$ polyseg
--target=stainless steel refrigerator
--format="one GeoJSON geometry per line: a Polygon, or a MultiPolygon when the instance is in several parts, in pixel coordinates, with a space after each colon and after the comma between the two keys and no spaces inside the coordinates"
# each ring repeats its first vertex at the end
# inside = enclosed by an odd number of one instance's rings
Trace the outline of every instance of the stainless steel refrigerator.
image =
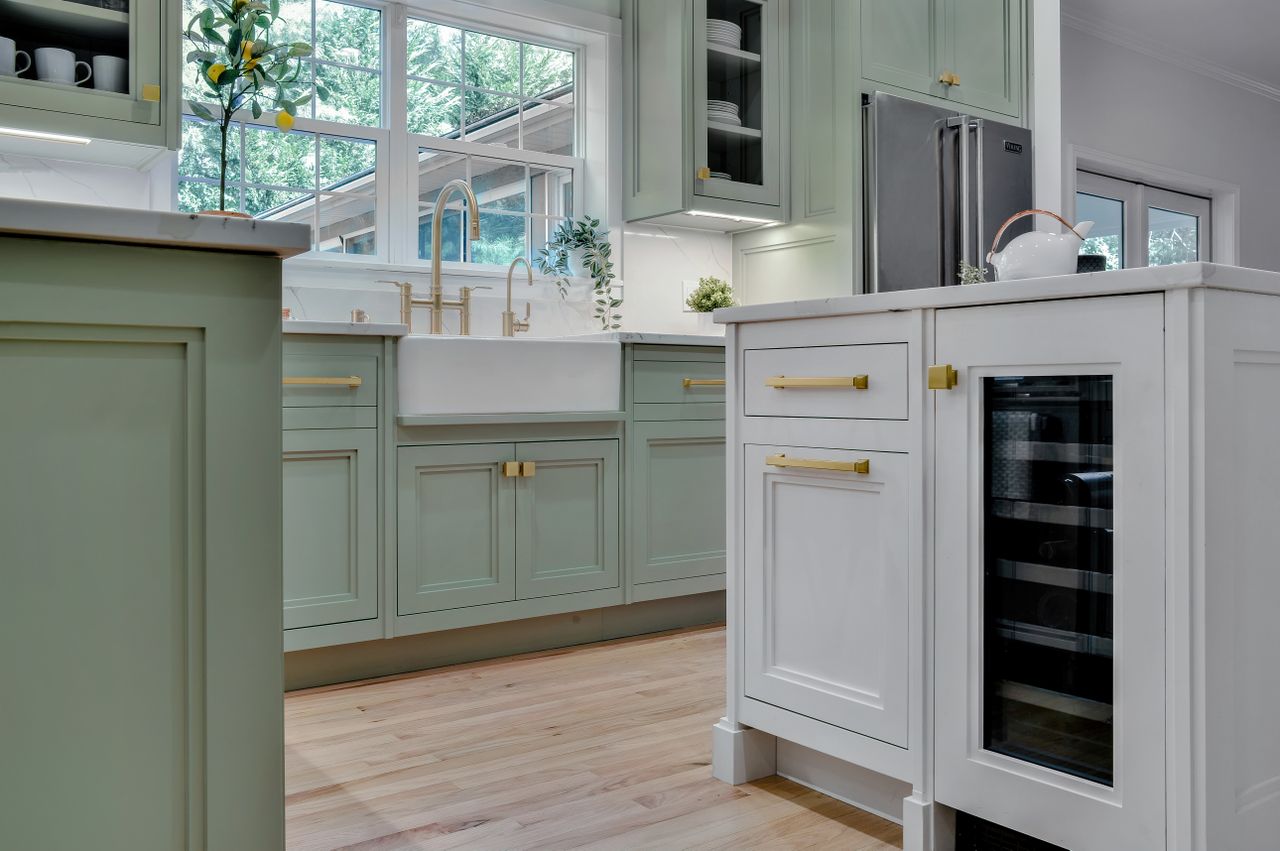
{"type": "MultiPolygon", "coordinates": [[[[986,267],[989,281],[995,276],[985,259],[996,232],[1009,215],[1032,207],[1033,172],[1030,130],[878,92],[863,95],[865,234],[865,287],[869,293],[958,284],[961,262],[986,267]]],[[[1030,229],[1033,217],[1027,217],[1012,225],[1004,238],[1008,240],[1030,229]]]]}

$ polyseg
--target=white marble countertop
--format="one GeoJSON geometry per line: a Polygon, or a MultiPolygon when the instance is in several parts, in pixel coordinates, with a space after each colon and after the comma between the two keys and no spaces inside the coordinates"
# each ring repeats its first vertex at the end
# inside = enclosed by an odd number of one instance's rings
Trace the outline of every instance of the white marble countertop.
{"type": "Polygon", "coordinates": [[[725,337],[719,334],[713,335],[678,333],[630,331],[611,331],[577,335],[573,335],[565,339],[602,340],[609,340],[621,343],[656,345],[721,347],[725,346],[725,337]]]}
{"type": "Polygon", "coordinates": [[[335,321],[286,319],[281,322],[283,333],[288,334],[375,336],[399,337],[407,335],[409,330],[407,325],[395,323],[335,321]]]}
{"type": "Polygon", "coordinates": [[[309,225],[218,216],[116,208],[12,198],[0,198],[0,234],[74,240],[272,255],[281,258],[291,257],[310,250],[311,239],[309,225]]]}
{"type": "Polygon", "coordinates": [[[941,287],[717,309],[714,314],[717,323],[730,324],[934,308],[1121,294],[1204,287],[1280,295],[1280,273],[1208,263],[1185,264],[961,286],[941,287]]]}

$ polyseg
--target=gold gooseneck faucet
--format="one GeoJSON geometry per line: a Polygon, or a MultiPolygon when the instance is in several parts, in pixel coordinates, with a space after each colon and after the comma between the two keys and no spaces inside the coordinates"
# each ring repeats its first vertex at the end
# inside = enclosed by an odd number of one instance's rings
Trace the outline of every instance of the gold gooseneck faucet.
{"type": "Polygon", "coordinates": [[[527,259],[523,257],[518,257],[513,260],[508,269],[506,287],[506,309],[502,315],[502,333],[504,337],[514,337],[517,332],[527,332],[530,326],[531,306],[527,300],[524,320],[517,319],[512,309],[512,292],[514,271],[517,265],[523,264],[527,272],[528,285],[533,286],[533,274],[531,266],[527,259]]]}
{"type": "Polygon", "coordinates": [[[470,185],[464,179],[454,179],[445,184],[437,194],[432,219],[432,241],[431,294],[428,299],[415,298],[412,293],[412,283],[391,281],[400,289],[401,305],[401,321],[412,333],[412,311],[414,307],[427,307],[431,312],[430,334],[443,334],[443,314],[446,309],[455,309],[460,312],[459,334],[465,336],[470,334],[471,293],[477,289],[489,289],[489,287],[460,287],[458,300],[446,300],[443,295],[441,265],[442,243],[441,223],[449,196],[456,191],[463,193],[468,208],[469,224],[469,240],[478,240],[481,234],[477,199],[470,185]]]}

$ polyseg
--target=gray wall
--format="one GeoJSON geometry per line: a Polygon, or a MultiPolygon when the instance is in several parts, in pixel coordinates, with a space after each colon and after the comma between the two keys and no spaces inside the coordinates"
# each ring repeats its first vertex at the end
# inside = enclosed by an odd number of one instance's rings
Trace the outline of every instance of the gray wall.
{"type": "Polygon", "coordinates": [[[1234,184],[1240,187],[1239,236],[1239,265],[1280,272],[1280,103],[1064,26],[1062,33],[1062,115],[1064,142],[1234,184]]]}

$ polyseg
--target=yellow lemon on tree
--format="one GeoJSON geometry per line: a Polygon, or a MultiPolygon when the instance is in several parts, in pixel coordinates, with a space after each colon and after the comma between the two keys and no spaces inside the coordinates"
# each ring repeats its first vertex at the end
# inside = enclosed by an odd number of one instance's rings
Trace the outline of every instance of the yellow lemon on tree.
{"type": "Polygon", "coordinates": [[[216,84],[222,74],[226,69],[226,65],[221,63],[216,63],[210,65],[206,73],[210,81],[216,84]]]}
{"type": "Polygon", "coordinates": [[[290,131],[294,125],[295,121],[294,117],[284,110],[277,113],[275,120],[276,125],[281,131],[290,131]]]}
{"type": "Polygon", "coordinates": [[[243,44],[242,58],[247,60],[252,58],[252,50],[255,43],[251,40],[245,40],[243,44]]]}

